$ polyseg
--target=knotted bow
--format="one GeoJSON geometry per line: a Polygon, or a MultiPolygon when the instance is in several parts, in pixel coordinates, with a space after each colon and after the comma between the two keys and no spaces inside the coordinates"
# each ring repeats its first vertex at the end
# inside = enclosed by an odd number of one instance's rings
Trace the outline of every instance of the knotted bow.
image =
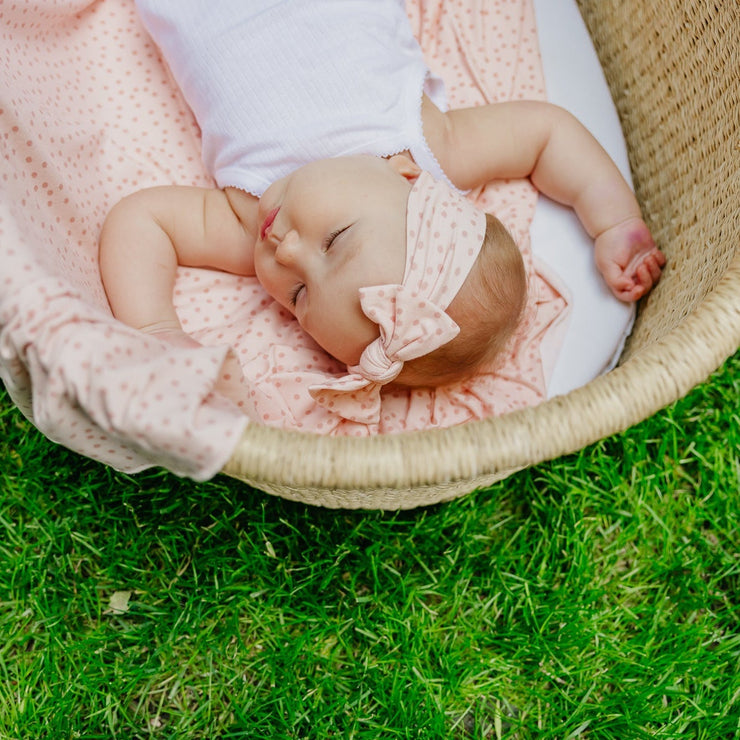
{"type": "Polygon", "coordinates": [[[440,307],[416,294],[403,285],[385,285],[360,289],[360,301],[364,313],[379,325],[380,335],[365,348],[357,365],[348,367],[348,374],[310,389],[311,394],[318,403],[351,420],[369,424],[378,422],[380,409],[380,388],[395,379],[401,371],[405,362],[428,354],[453,339],[459,332],[459,327],[440,307]]]}

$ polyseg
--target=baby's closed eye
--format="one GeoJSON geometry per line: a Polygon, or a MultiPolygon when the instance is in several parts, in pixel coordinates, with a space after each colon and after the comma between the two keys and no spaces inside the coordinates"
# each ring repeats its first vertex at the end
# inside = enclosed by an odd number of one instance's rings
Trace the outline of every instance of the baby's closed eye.
{"type": "Polygon", "coordinates": [[[345,226],[347,227],[337,229],[328,236],[324,243],[324,251],[326,252],[330,250],[339,236],[348,230],[351,226],[345,226]]]}

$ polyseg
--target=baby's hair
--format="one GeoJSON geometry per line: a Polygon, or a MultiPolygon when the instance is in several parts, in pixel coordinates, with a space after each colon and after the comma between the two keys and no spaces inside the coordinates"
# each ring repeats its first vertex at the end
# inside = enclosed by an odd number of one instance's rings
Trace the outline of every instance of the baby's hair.
{"type": "Polygon", "coordinates": [[[463,380],[484,369],[492,369],[521,320],[527,296],[527,282],[522,256],[514,240],[500,221],[490,214],[486,214],[486,232],[480,253],[461,289],[446,311],[460,327],[460,333],[451,341],[427,355],[406,363],[395,384],[412,387],[439,386],[463,380]]]}

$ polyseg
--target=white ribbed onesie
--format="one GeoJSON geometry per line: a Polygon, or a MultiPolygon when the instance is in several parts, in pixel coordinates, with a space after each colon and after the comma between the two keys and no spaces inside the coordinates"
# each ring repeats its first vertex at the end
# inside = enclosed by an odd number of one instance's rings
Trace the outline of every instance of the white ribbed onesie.
{"type": "Polygon", "coordinates": [[[445,178],[423,135],[421,116],[422,91],[440,108],[447,109],[443,83],[429,72],[408,21],[402,0],[136,0],[144,24],[160,48],[201,127],[203,139],[203,160],[219,187],[236,186],[259,196],[274,181],[313,160],[352,154],[387,156],[408,149],[418,164],[437,178],[445,178]]]}

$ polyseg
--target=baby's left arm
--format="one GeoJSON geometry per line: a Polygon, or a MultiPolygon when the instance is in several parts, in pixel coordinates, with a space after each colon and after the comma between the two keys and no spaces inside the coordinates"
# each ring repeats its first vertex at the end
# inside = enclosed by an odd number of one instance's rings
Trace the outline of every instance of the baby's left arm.
{"type": "Polygon", "coordinates": [[[450,111],[444,115],[426,99],[423,108],[425,133],[444,170],[459,188],[468,189],[496,180],[529,177],[534,185],[547,196],[574,209],[583,225],[595,242],[596,262],[610,289],[620,300],[633,301],[646,293],[658,282],[665,258],[653,241],[634,195],[613,161],[585,127],[567,111],[551,104],[537,101],[516,101],[450,111]]]}

